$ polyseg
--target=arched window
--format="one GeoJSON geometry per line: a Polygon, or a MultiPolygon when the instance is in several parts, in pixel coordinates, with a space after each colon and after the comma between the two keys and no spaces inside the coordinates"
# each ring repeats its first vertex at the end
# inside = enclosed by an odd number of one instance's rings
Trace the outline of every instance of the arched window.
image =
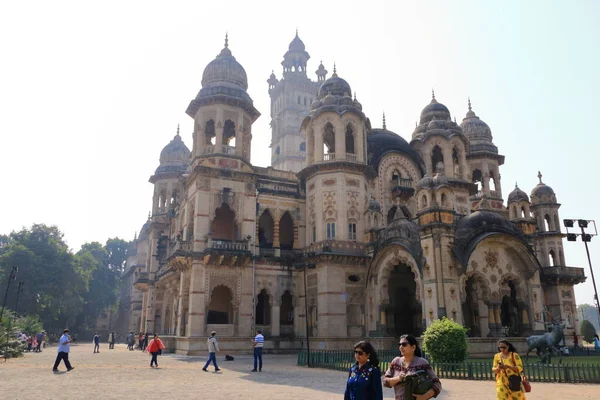
{"type": "Polygon", "coordinates": [[[223,132],[223,144],[229,146],[235,146],[235,124],[229,119],[225,121],[223,132]]]}
{"type": "Polygon", "coordinates": [[[280,325],[293,325],[294,319],[294,315],[293,298],[289,290],[286,290],[281,297],[280,318],[280,325]]]}
{"type": "Polygon", "coordinates": [[[456,147],[454,147],[453,150],[452,155],[454,178],[459,178],[461,175],[460,161],[459,154],[456,147]]]}
{"type": "Polygon", "coordinates": [[[448,202],[446,193],[442,193],[441,196],[441,206],[444,207],[448,207],[448,202]]]}
{"type": "Polygon", "coordinates": [[[208,307],[207,322],[209,324],[229,324],[233,322],[233,307],[232,303],[233,297],[231,291],[228,287],[219,284],[212,292],[210,302],[208,307]]]}
{"type": "Polygon", "coordinates": [[[259,238],[259,248],[273,248],[274,221],[269,211],[265,210],[262,214],[259,220],[259,230],[258,234],[259,238]]]}
{"type": "Polygon", "coordinates": [[[374,227],[378,227],[379,225],[378,215],[376,213],[374,216],[374,227]]]}
{"type": "Polygon", "coordinates": [[[349,123],[346,128],[345,136],[346,148],[346,153],[353,154],[355,153],[355,141],[354,134],[352,128],[352,127],[349,123]]]}
{"type": "Polygon", "coordinates": [[[431,159],[432,159],[432,167],[434,172],[436,172],[441,168],[443,173],[444,161],[443,156],[441,148],[437,145],[433,148],[431,159]]]}
{"type": "Polygon", "coordinates": [[[555,254],[554,250],[551,250],[549,253],[549,258],[550,266],[556,266],[558,265],[555,254]]]}
{"type": "Polygon", "coordinates": [[[235,214],[228,204],[223,203],[221,207],[217,208],[215,213],[215,217],[211,225],[211,230],[213,239],[227,240],[232,241],[237,239],[237,227],[235,221],[235,214]]]}
{"type": "Polygon", "coordinates": [[[270,325],[271,321],[270,297],[265,289],[262,289],[257,297],[256,314],[256,325],[270,325]]]}
{"type": "Polygon", "coordinates": [[[297,100],[298,104],[301,104],[301,96],[298,96],[297,100]]]}
{"type": "Polygon", "coordinates": [[[216,143],[215,126],[214,120],[210,119],[212,120],[207,121],[205,125],[204,136],[205,134],[205,145],[213,145],[216,143]]]}
{"type": "Polygon", "coordinates": [[[348,225],[348,239],[351,241],[356,241],[356,226],[357,226],[356,222],[351,221],[348,225]]]}
{"type": "Polygon", "coordinates": [[[551,220],[549,215],[547,213],[544,217],[544,222],[545,232],[550,232],[551,230],[551,220]]]}
{"type": "Polygon", "coordinates": [[[286,211],[281,218],[279,222],[279,230],[280,248],[283,250],[292,250],[294,243],[294,223],[290,213],[286,211]]]}
{"type": "Polygon", "coordinates": [[[324,130],[323,136],[324,150],[324,154],[330,154],[335,153],[335,132],[333,127],[331,123],[327,123],[324,130]]]}
{"type": "Polygon", "coordinates": [[[426,208],[428,205],[428,203],[426,195],[423,195],[421,198],[421,208],[426,208]]]}
{"type": "Polygon", "coordinates": [[[335,222],[327,222],[326,225],[326,231],[327,239],[335,239],[335,222]]]}
{"type": "Polygon", "coordinates": [[[496,179],[494,173],[494,171],[491,171],[489,175],[490,175],[489,183],[489,187],[491,191],[495,191],[496,189],[496,179]]]}
{"type": "Polygon", "coordinates": [[[299,147],[300,155],[302,157],[304,157],[306,154],[306,143],[304,142],[302,142],[299,147]]]}
{"type": "Polygon", "coordinates": [[[521,218],[527,218],[527,214],[525,210],[525,208],[523,205],[521,208],[521,218]]]}
{"type": "Polygon", "coordinates": [[[477,184],[478,190],[478,191],[482,191],[483,189],[483,184],[482,173],[479,169],[475,169],[472,174],[472,182],[476,184],[477,184]]]}

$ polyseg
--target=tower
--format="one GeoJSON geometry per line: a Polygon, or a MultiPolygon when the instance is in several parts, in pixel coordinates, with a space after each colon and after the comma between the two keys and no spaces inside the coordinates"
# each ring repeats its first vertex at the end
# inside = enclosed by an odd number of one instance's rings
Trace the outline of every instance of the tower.
{"type": "Polygon", "coordinates": [[[508,202],[509,220],[515,223],[524,234],[531,235],[536,232],[536,222],[532,215],[531,210],[529,196],[515,184],[515,189],[508,195],[508,202]]]}
{"type": "Polygon", "coordinates": [[[271,148],[272,155],[271,164],[275,169],[297,172],[304,168],[306,155],[306,144],[305,139],[300,132],[300,124],[307,115],[311,104],[316,97],[319,86],[324,82],[327,72],[322,64],[316,72],[319,81],[315,82],[307,77],[307,63],[310,58],[303,42],[296,34],[282,60],[283,74],[282,80],[278,80],[274,72],[267,81],[269,85],[269,94],[271,98],[271,127],[272,131],[271,148]]]}
{"type": "MultiPolygon", "coordinates": [[[[192,167],[199,165],[216,165],[212,163],[205,163],[208,158],[217,159],[235,159],[246,165],[250,165],[251,149],[251,127],[253,123],[260,115],[247,91],[248,86],[246,73],[241,64],[237,62],[228,46],[228,39],[226,35],[224,47],[214,60],[207,65],[202,75],[202,87],[195,99],[191,101],[186,111],[188,115],[194,119],[194,141],[192,153],[192,167]]],[[[236,160],[218,162],[220,167],[227,166],[242,168],[236,160]]]]}
{"type": "Polygon", "coordinates": [[[470,149],[467,156],[469,167],[469,179],[474,183],[478,185],[478,193],[471,198],[474,207],[479,201],[484,193],[488,199],[492,211],[503,211],[503,205],[499,166],[503,165],[505,157],[498,153],[498,149],[493,142],[491,130],[487,124],[478,117],[472,109],[470,98],[468,99],[468,111],[461,124],[461,127],[470,144],[470,149]]]}

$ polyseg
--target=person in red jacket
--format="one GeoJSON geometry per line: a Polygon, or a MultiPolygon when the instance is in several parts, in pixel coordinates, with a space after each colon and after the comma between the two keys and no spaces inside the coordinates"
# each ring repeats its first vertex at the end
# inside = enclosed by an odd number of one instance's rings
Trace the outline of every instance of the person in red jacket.
{"type": "Polygon", "coordinates": [[[162,353],[162,350],[166,348],[165,347],[162,341],[159,339],[158,334],[154,334],[154,338],[151,340],[146,349],[147,352],[152,356],[150,364],[150,367],[154,367],[152,366],[158,367],[157,360],[157,356],[162,353]]]}

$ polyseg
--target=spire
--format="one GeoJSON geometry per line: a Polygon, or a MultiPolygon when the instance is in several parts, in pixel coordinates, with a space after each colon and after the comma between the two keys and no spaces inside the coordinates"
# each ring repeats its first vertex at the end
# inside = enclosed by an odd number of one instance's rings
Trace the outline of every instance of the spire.
{"type": "Polygon", "coordinates": [[[228,48],[228,34],[226,31],[225,40],[224,47],[227,48],[228,48]]]}
{"type": "Polygon", "coordinates": [[[543,176],[539,170],[538,172],[538,176],[537,174],[539,181],[540,186],[542,184],[543,184],[542,180],[542,176],[543,176]]]}
{"type": "Polygon", "coordinates": [[[472,111],[471,101],[470,99],[470,95],[468,98],[468,110],[471,111],[472,111]]]}
{"type": "Polygon", "coordinates": [[[515,189],[518,189],[518,184],[516,180],[515,183],[515,189]]]}
{"type": "Polygon", "coordinates": [[[386,127],[386,121],[385,112],[383,112],[383,120],[382,125],[384,130],[388,129],[386,127]]]}
{"type": "Polygon", "coordinates": [[[148,220],[152,219],[151,218],[151,213],[149,210],[148,215],[148,220]]]}
{"type": "Polygon", "coordinates": [[[296,37],[298,37],[298,28],[296,28],[296,37]]]}
{"type": "Polygon", "coordinates": [[[355,90],[354,95],[354,96],[353,100],[356,101],[357,101],[356,92],[355,90]]]}
{"type": "Polygon", "coordinates": [[[432,100],[436,100],[435,97],[435,93],[433,87],[432,89],[432,100]]]}
{"type": "Polygon", "coordinates": [[[134,241],[137,240],[137,231],[135,231],[134,234],[134,241]]]}
{"type": "Polygon", "coordinates": [[[180,135],[180,125],[178,122],[177,128],[176,137],[179,137],[180,135]]]}
{"type": "Polygon", "coordinates": [[[334,61],[334,67],[332,77],[338,77],[337,72],[336,64],[334,61]]]}

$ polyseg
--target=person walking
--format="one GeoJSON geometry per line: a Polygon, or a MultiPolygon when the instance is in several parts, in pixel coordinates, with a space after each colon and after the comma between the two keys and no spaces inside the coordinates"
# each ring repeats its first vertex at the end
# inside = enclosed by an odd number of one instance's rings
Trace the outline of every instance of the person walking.
{"type": "Polygon", "coordinates": [[[212,330],[211,336],[207,341],[207,345],[209,353],[209,357],[205,365],[202,369],[203,371],[208,372],[207,368],[210,364],[212,360],[215,368],[215,372],[221,371],[219,370],[216,360],[216,353],[219,349],[218,342],[216,338],[216,332],[212,330]]]}
{"type": "Polygon", "coordinates": [[[145,332],[144,336],[143,345],[142,351],[143,349],[144,351],[147,347],[149,343],[149,337],[148,332],[145,332]]]}
{"type": "Polygon", "coordinates": [[[383,400],[383,394],[381,380],[381,373],[379,367],[379,360],[375,350],[369,341],[360,341],[354,345],[354,352],[355,362],[350,369],[344,396],[344,400],[383,400]]]}
{"type": "Polygon", "coordinates": [[[135,336],[133,331],[131,331],[128,337],[128,341],[129,349],[130,351],[134,351],[135,340],[135,336]]]}
{"type": "Polygon", "coordinates": [[[596,352],[600,352],[600,339],[598,335],[596,334],[595,333],[593,342],[594,344],[594,351],[596,352]]]}
{"type": "Polygon", "coordinates": [[[108,340],[109,342],[109,349],[114,349],[115,339],[115,334],[114,332],[110,332],[108,340]]]}
{"type": "Polygon", "coordinates": [[[500,340],[498,343],[498,352],[494,357],[492,370],[496,375],[496,400],[525,400],[526,398],[520,379],[516,382],[520,377],[523,372],[523,363],[514,346],[508,340],[500,340]]]}
{"type": "Polygon", "coordinates": [[[144,332],[140,332],[138,336],[138,349],[143,351],[144,336],[144,332]]]}
{"type": "Polygon", "coordinates": [[[256,335],[253,341],[253,345],[254,367],[250,372],[257,372],[257,365],[258,367],[258,371],[262,373],[262,352],[264,344],[264,337],[260,330],[256,330],[256,335]]]}
{"type": "Polygon", "coordinates": [[[64,361],[66,367],[68,372],[74,369],[70,363],[69,359],[68,359],[70,348],[71,339],[69,335],[69,330],[64,328],[63,334],[59,340],[58,353],[52,370],[57,373],[58,367],[61,361],[64,361]]]}
{"type": "Polygon", "coordinates": [[[579,344],[578,335],[577,335],[574,330],[573,335],[573,340],[574,348],[573,355],[575,355],[575,353],[579,348],[579,344]]]}
{"type": "Polygon", "coordinates": [[[411,335],[401,335],[398,345],[402,356],[394,358],[390,364],[383,381],[384,386],[394,389],[395,400],[403,400],[409,396],[405,396],[405,383],[406,378],[424,370],[431,379],[433,383],[432,388],[423,394],[413,394],[414,400],[425,400],[438,396],[442,389],[441,383],[427,360],[423,358],[421,350],[415,337],[411,335]]]}
{"type": "Polygon", "coordinates": [[[94,353],[99,353],[99,337],[98,333],[95,333],[93,340],[94,344],[94,353]]]}
{"type": "Polygon", "coordinates": [[[165,347],[163,343],[159,338],[158,334],[155,333],[153,338],[150,342],[146,349],[149,354],[151,354],[152,359],[151,357],[150,367],[153,367],[153,363],[156,368],[158,368],[157,360],[157,356],[163,353],[162,352],[162,351],[165,347]]]}
{"type": "Polygon", "coordinates": [[[42,344],[44,337],[44,332],[42,331],[38,333],[36,339],[37,345],[35,349],[35,352],[41,352],[42,350],[42,344]]]}

